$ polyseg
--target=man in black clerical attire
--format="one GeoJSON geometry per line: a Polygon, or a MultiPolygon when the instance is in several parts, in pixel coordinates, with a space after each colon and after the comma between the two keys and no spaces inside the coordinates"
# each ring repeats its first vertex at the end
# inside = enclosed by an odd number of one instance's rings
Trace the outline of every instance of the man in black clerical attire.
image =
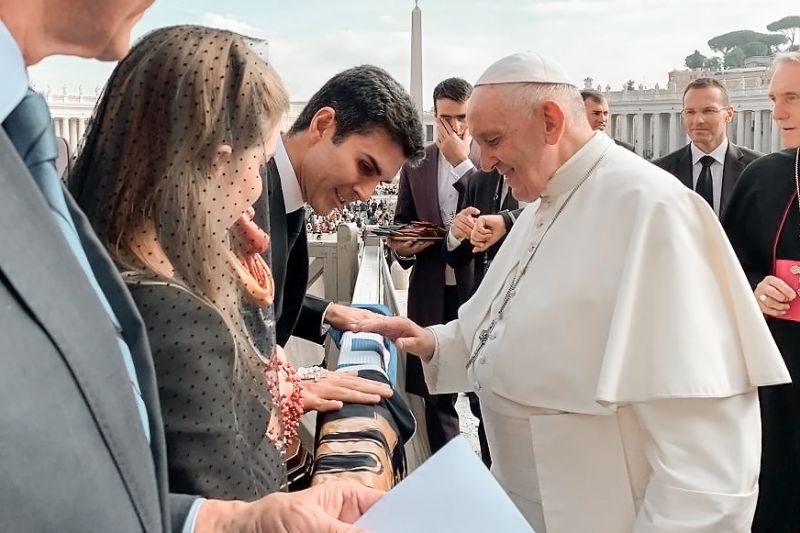
{"type": "Polygon", "coordinates": [[[790,372],[793,383],[759,389],[762,417],[763,446],[759,498],[752,530],[756,533],[797,533],[800,529],[800,398],[800,316],[798,292],[800,288],[800,206],[797,199],[800,149],[800,52],[793,52],[777,57],[769,92],[773,105],[773,117],[787,149],[763,157],[750,164],[742,174],[721,220],[753,288],[755,296],[790,372]]]}

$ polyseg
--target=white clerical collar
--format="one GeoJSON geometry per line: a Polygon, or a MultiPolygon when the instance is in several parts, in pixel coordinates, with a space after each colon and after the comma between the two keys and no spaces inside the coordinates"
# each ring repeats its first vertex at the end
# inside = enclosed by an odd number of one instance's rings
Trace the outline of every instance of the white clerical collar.
{"type": "Polygon", "coordinates": [[[299,209],[305,205],[300,186],[295,172],[284,145],[282,135],[277,138],[276,151],[274,158],[279,175],[282,189],[286,213],[290,213],[299,209]]]}
{"type": "Polygon", "coordinates": [[[729,143],[727,138],[722,141],[719,146],[710,153],[706,154],[692,142],[690,145],[693,165],[698,164],[701,158],[707,155],[712,157],[717,162],[724,165],[724,162],[729,143]]]}
{"type": "Polygon", "coordinates": [[[22,53],[17,43],[1,19],[0,21],[0,72],[4,73],[0,81],[0,123],[2,123],[25,96],[29,83],[26,69],[22,53]]]}
{"type": "Polygon", "coordinates": [[[556,197],[573,189],[582,180],[597,161],[601,154],[613,144],[613,140],[602,132],[596,131],[590,140],[583,146],[559,168],[548,182],[541,195],[543,197],[556,197]]]}

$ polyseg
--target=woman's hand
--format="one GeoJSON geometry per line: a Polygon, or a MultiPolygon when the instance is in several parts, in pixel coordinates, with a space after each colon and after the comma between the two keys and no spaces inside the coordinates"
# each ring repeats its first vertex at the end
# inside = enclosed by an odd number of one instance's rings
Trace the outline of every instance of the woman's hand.
{"type": "Polygon", "coordinates": [[[393,391],[389,385],[376,381],[359,377],[355,374],[347,372],[333,372],[319,368],[321,376],[317,379],[301,379],[304,407],[307,412],[314,410],[321,412],[335,411],[341,409],[344,403],[371,404],[378,404],[382,399],[392,397],[393,391]]]}

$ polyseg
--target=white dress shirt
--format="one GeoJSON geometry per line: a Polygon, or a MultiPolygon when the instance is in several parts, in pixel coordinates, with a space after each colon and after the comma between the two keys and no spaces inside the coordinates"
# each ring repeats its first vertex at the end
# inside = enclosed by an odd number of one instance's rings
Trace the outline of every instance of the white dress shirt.
{"type": "MultiPolygon", "coordinates": [[[[445,227],[449,229],[457,212],[458,206],[458,192],[453,185],[458,181],[469,171],[475,168],[473,163],[468,157],[454,168],[448,161],[441,152],[439,152],[437,177],[438,183],[438,193],[440,212],[445,227]]],[[[448,265],[445,266],[445,284],[448,286],[456,286],[456,281],[454,269],[448,265]]],[[[448,230],[448,248],[452,237],[448,230]]]]}
{"type": "Polygon", "coordinates": [[[710,167],[713,190],[713,207],[715,212],[719,217],[720,209],[724,163],[729,143],[726,137],[719,146],[710,153],[706,154],[693,143],[690,144],[692,156],[693,170],[693,190],[696,190],[698,180],[702,169],[701,158],[707,155],[711,156],[714,160],[710,167]]]}
{"type": "Polygon", "coordinates": [[[15,40],[1,20],[0,21],[0,72],[4,73],[0,78],[0,124],[4,121],[17,105],[21,102],[25,95],[29,84],[28,77],[22,53],[15,40]]]}
{"type": "Polygon", "coordinates": [[[280,135],[277,140],[274,158],[280,179],[285,207],[286,213],[290,213],[304,207],[305,203],[297,177],[285,147],[282,135],[280,135]]]}

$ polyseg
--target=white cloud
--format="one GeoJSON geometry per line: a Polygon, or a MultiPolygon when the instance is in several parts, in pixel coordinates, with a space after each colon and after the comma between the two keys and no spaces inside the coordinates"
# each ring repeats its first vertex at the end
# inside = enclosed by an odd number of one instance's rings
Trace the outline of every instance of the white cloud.
{"type": "Polygon", "coordinates": [[[266,32],[262,29],[256,27],[247,22],[232,15],[208,12],[202,16],[202,24],[208,26],[231,31],[251,37],[266,38],[266,32]]]}

